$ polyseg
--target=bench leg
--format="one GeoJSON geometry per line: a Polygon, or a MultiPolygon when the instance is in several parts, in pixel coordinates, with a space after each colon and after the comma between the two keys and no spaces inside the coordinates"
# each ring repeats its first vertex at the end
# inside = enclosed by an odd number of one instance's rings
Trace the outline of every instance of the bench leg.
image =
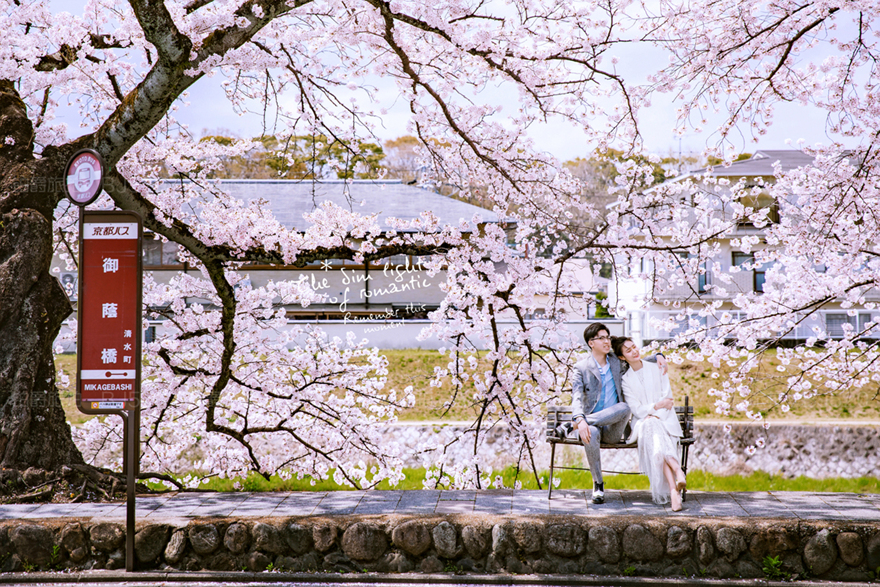
{"type": "Polygon", "coordinates": [[[548,494],[548,500],[552,499],[553,482],[554,474],[555,450],[556,444],[554,441],[551,445],[551,458],[549,479],[548,494]]]}
{"type": "MultiPolygon", "coordinates": [[[[682,445],[682,455],[681,464],[682,470],[687,476],[687,465],[688,453],[689,445],[682,445]]],[[[686,501],[686,497],[687,489],[685,488],[682,492],[682,502],[686,501]]]]}

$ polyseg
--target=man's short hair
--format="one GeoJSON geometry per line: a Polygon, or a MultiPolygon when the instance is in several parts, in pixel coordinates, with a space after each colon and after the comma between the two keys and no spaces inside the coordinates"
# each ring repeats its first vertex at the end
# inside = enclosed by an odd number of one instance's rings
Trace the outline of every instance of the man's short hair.
{"type": "Polygon", "coordinates": [[[598,335],[603,329],[610,337],[610,331],[604,324],[600,323],[593,323],[585,328],[584,333],[584,339],[587,343],[598,335]]]}

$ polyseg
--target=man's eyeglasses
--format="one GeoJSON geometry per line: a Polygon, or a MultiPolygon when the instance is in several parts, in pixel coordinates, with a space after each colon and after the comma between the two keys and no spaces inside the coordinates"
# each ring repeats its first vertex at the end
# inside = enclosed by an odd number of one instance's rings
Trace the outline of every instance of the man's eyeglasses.
{"type": "Polygon", "coordinates": [[[593,341],[608,341],[612,339],[610,338],[612,337],[603,335],[604,336],[602,336],[595,337],[589,340],[593,341]]]}

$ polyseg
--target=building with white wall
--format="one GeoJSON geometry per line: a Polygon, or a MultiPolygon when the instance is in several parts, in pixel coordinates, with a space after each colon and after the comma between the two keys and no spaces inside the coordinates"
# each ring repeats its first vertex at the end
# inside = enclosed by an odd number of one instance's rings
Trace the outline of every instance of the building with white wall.
{"type": "MultiPolygon", "coordinates": [[[[754,264],[754,254],[746,254],[734,249],[730,240],[748,236],[763,236],[764,229],[743,221],[725,237],[716,241],[721,251],[712,267],[703,266],[701,274],[683,283],[671,282],[668,276],[658,275],[650,262],[618,259],[619,271],[609,283],[609,299],[611,307],[618,309],[618,317],[624,320],[628,334],[641,343],[657,340],[664,340],[686,329],[687,324],[673,319],[683,310],[696,309],[706,302],[719,302],[719,312],[726,312],[734,323],[744,317],[732,301],[740,293],[763,292],[767,267],[754,264]],[[718,271],[729,274],[733,283],[724,283],[723,288],[712,287],[718,282],[718,271]],[[672,329],[660,327],[662,323],[674,324],[672,329]]],[[[749,186],[771,185],[775,180],[775,165],[786,171],[811,164],[813,160],[811,156],[796,150],[760,150],[749,159],[713,168],[709,172],[710,177],[727,179],[732,184],[742,181],[749,186]]],[[[858,329],[874,317],[871,312],[864,311],[853,314],[832,302],[798,325],[782,338],[801,341],[813,336],[816,328],[834,338],[842,337],[846,323],[858,329]]],[[[769,222],[777,222],[787,210],[765,192],[744,203],[756,209],[768,208],[767,217],[769,222]]],[[[671,182],[682,182],[703,177],[707,170],[702,168],[675,178],[671,182]]],[[[691,319],[710,329],[712,319],[694,314],[691,319]]],[[[880,301],[880,295],[875,291],[869,294],[871,301],[880,301]]],[[[762,238],[754,250],[768,246],[762,238]]]]}

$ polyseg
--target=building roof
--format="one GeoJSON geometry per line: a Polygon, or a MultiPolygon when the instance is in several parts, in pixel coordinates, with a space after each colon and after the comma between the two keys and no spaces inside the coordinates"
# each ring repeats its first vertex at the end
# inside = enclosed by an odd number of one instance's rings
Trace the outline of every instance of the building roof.
{"type": "Polygon", "coordinates": [[[387,218],[392,217],[404,220],[417,219],[423,211],[429,211],[439,218],[441,225],[458,225],[461,219],[468,221],[479,214],[484,222],[500,222],[501,218],[492,211],[445,196],[414,185],[405,184],[398,180],[237,180],[217,180],[217,186],[230,195],[247,202],[259,199],[267,201],[278,221],[288,229],[304,228],[303,214],[314,212],[324,201],[329,201],[345,209],[364,215],[378,213],[378,224],[383,229],[390,229],[387,218]]]}
{"type": "MultiPolygon", "coordinates": [[[[711,167],[711,175],[717,177],[772,177],[775,173],[774,166],[777,162],[781,165],[782,171],[787,171],[812,164],[814,157],[798,150],[759,150],[748,159],[735,162],[728,166],[719,165],[711,167]]],[[[674,179],[679,180],[687,177],[700,176],[705,174],[709,168],[703,168],[686,173],[674,179]]]]}

